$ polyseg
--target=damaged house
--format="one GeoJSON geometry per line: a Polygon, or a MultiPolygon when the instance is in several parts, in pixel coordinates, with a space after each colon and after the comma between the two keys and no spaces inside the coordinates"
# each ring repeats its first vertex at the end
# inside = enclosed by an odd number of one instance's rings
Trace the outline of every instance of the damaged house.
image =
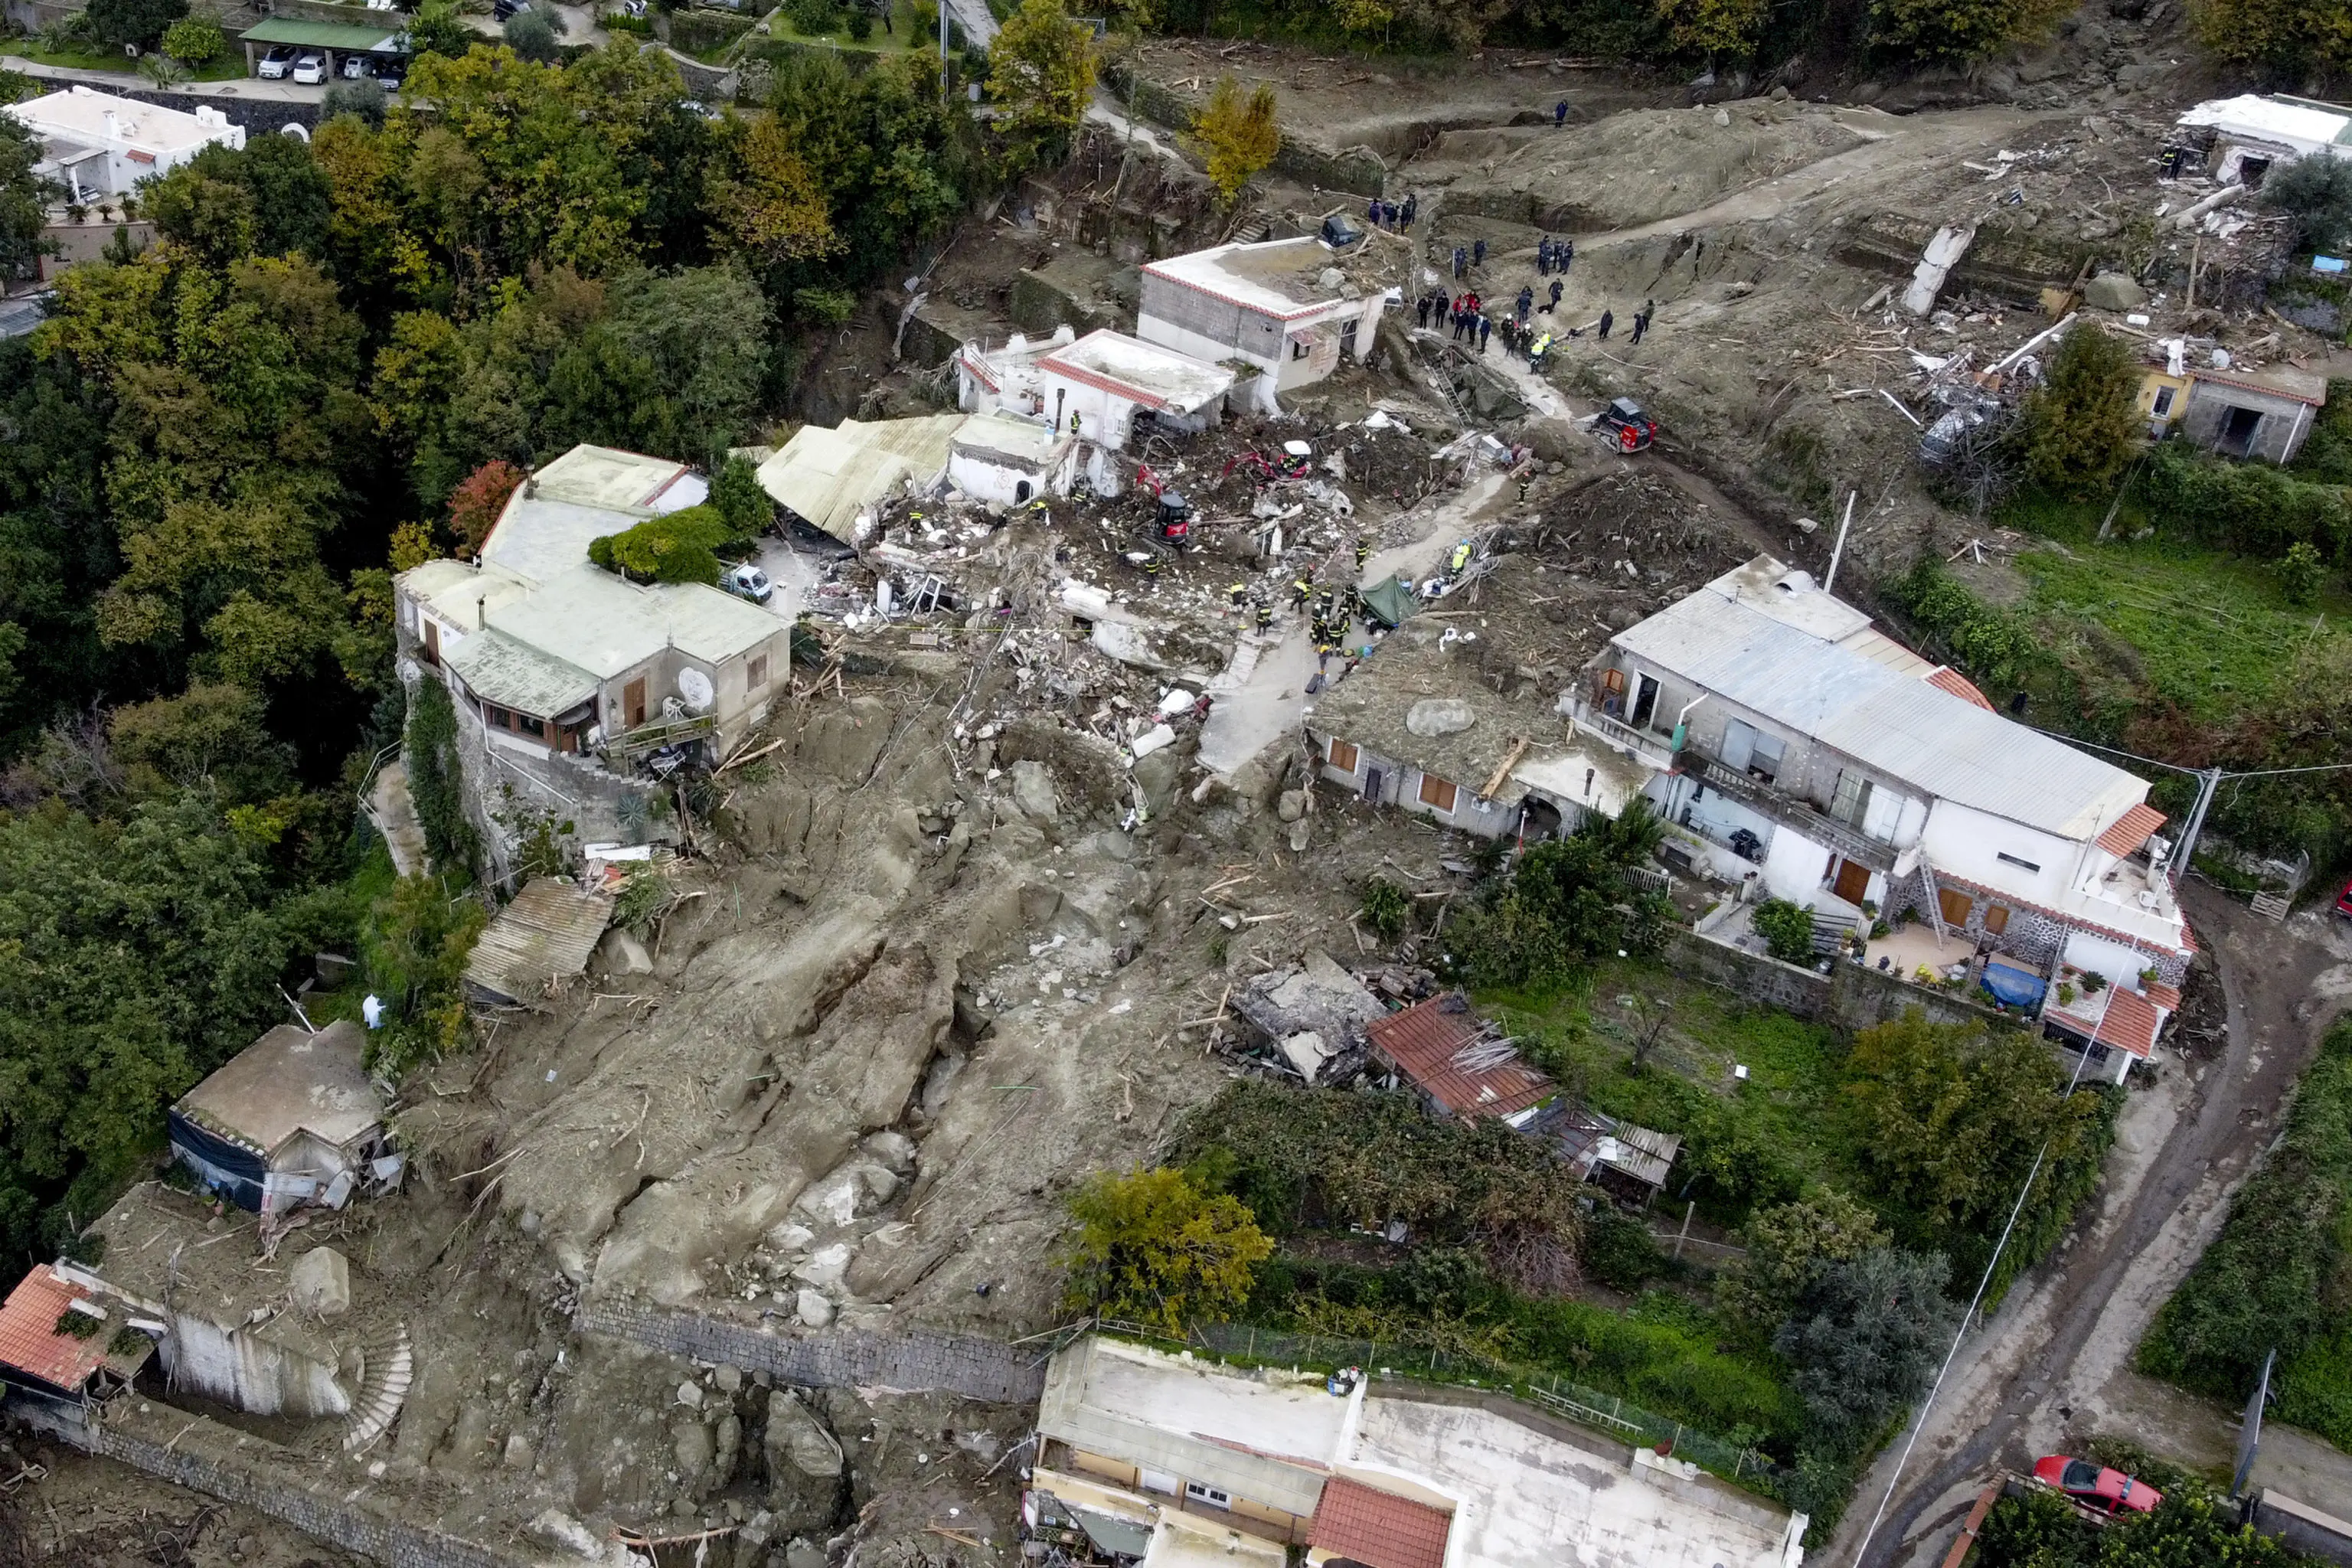
{"type": "Polygon", "coordinates": [[[399,1159],[385,1147],[383,1099],[363,1067],[365,1034],[350,1020],[340,1020],[315,1033],[291,1024],[276,1026],[184,1095],[166,1113],[172,1156],[205,1189],[248,1211],[273,1215],[313,1201],[339,1209],[360,1184],[397,1175],[399,1159]]]}
{"type": "Polygon", "coordinates": [[[983,501],[1017,505],[1039,492],[1066,493],[1079,474],[1100,494],[1117,495],[1126,488],[1126,467],[1118,455],[1142,450],[1153,434],[1192,435],[1219,424],[1235,378],[1232,370],[1107,329],[1076,338],[1066,325],[1049,339],[1034,342],[1017,335],[999,351],[967,343],[954,360],[961,406],[971,415],[997,416],[966,422],[951,448],[948,477],[965,493],[983,501]],[[1007,422],[1038,430],[1024,450],[989,427],[1007,422]],[[1000,451],[1037,468],[987,460],[985,454],[1000,451]]]}
{"type": "Polygon", "coordinates": [[[1858,923],[1912,911],[1937,930],[2017,957],[2045,978],[2068,964],[2142,997],[2093,1042],[2095,1060],[2146,1056],[2194,948],[2145,780],[2001,716],[1969,681],[1874,631],[1866,616],[1821,589],[1807,574],[1760,556],[1614,637],[1560,704],[1581,733],[1653,773],[1644,792],[1678,832],[1680,854],[1696,868],[1858,923]]]}
{"type": "Polygon", "coordinates": [[[34,1266],[0,1305],[0,1404],[43,1425],[57,1424],[69,1429],[86,1426],[95,1407],[127,1389],[154,1351],[154,1336],[163,1330],[161,1321],[136,1317],[89,1284],[81,1270],[63,1263],[34,1266]]]}
{"type": "Polygon", "coordinates": [[[1252,981],[1234,1000],[1235,1011],[1309,1083],[1344,1080],[1362,1061],[1368,1026],[1387,1016],[1387,1008],[1358,979],[1319,949],[1311,949],[1299,967],[1271,970],[1252,981]]]}
{"type": "Polygon", "coordinates": [[[2197,369],[2188,372],[2188,398],[2180,418],[2182,437],[2202,448],[2231,457],[2288,464],[2300,450],[2326,399],[2326,377],[2285,366],[2262,371],[2197,369]]]}
{"type": "Polygon", "coordinates": [[[2183,112],[2176,122],[2200,138],[2211,137],[2205,159],[2207,171],[2222,185],[2240,184],[2258,189],[2272,168],[2314,155],[2352,156],[2352,109],[2282,94],[2249,94],[2202,102],[2183,112]]]}
{"type": "Polygon", "coordinates": [[[1415,1090],[1433,1115],[1467,1123],[1491,1118],[1524,1131],[1559,1091],[1550,1078],[1522,1059],[1512,1043],[1474,1012],[1462,992],[1447,992],[1373,1021],[1367,1031],[1372,1061],[1397,1085],[1415,1090]]]}
{"type": "Polygon", "coordinates": [[[1349,278],[1349,261],[1313,237],[1248,243],[1234,243],[1144,265],[1136,336],[1194,359],[1238,365],[1254,374],[1235,390],[1244,403],[1264,414],[1278,413],[1277,394],[1328,378],[1344,360],[1359,360],[1370,351],[1389,297],[1384,287],[1360,285],[1349,278]]]}

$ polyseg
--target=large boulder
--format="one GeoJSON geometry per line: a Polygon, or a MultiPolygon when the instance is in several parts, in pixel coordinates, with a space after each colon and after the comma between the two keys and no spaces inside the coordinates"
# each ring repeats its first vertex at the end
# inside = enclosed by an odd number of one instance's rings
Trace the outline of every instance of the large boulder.
{"type": "Polygon", "coordinates": [[[1424,738],[1433,738],[1458,732],[1471,728],[1475,721],[1475,712],[1466,701],[1454,698],[1428,698],[1413,703],[1406,715],[1406,728],[1411,734],[1424,738]]]}
{"type": "Polygon", "coordinates": [[[2137,310],[2148,301],[2148,292],[2128,275],[2118,272],[2107,272],[2095,277],[2084,287],[2084,302],[2092,308],[2110,311],[2125,311],[2137,310]]]}
{"type": "Polygon", "coordinates": [[[769,1505],[774,1512],[776,1533],[822,1536],[838,1517],[846,1463],[841,1446],[822,1420],[790,1390],[778,1388],[770,1398],[763,1441],[769,1486],[769,1505]]]}

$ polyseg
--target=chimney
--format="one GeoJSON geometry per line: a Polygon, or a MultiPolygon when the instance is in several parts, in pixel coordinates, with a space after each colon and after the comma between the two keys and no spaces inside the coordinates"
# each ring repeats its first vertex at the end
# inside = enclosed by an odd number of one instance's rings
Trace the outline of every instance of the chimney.
{"type": "Polygon", "coordinates": [[[110,110],[103,113],[103,130],[105,138],[110,142],[122,140],[122,133],[120,118],[116,111],[110,110]]]}
{"type": "Polygon", "coordinates": [[[477,631],[486,629],[486,604],[487,595],[478,595],[477,604],[477,631]]]}

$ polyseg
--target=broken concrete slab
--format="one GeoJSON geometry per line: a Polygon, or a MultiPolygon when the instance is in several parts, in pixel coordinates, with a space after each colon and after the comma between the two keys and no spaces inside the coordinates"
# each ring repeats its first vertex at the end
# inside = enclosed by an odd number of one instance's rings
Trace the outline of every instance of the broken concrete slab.
{"type": "Polygon", "coordinates": [[[297,1307],[321,1319],[335,1319],[350,1310],[352,1300],[349,1265],[343,1254],[332,1247],[315,1247],[296,1258],[289,1274],[289,1289],[297,1307]]]}

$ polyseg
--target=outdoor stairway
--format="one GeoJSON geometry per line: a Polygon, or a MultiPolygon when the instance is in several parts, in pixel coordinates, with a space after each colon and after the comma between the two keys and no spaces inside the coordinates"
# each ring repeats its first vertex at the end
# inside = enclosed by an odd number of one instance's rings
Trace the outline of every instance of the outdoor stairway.
{"type": "Polygon", "coordinates": [[[359,1390],[353,1401],[353,1416],[342,1442],[345,1451],[357,1452],[380,1438],[397,1419],[415,1374],[412,1345],[404,1325],[395,1325],[390,1337],[362,1349],[359,1390]]]}

